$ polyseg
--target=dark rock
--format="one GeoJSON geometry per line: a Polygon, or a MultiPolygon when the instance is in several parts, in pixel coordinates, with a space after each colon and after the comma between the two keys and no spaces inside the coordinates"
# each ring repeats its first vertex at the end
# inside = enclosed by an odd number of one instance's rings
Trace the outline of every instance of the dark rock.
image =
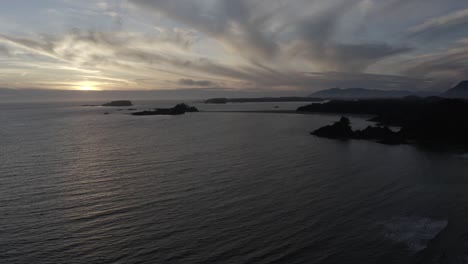
{"type": "Polygon", "coordinates": [[[366,129],[353,131],[351,127],[349,119],[345,117],[341,117],[340,121],[336,122],[332,125],[325,126],[314,131],[310,133],[312,134],[321,137],[336,139],[357,139],[374,140],[382,143],[389,144],[402,144],[406,142],[403,136],[399,132],[395,132],[391,130],[387,127],[369,126],[366,129]]]}
{"type": "Polygon", "coordinates": [[[358,139],[375,140],[383,143],[390,144],[401,144],[407,142],[404,138],[399,132],[395,132],[385,126],[368,126],[366,129],[362,130],[358,130],[354,132],[354,138],[358,139]]]}
{"type": "Polygon", "coordinates": [[[384,137],[383,140],[396,141],[400,141],[445,144],[464,146],[468,146],[468,122],[465,120],[468,115],[468,101],[461,99],[450,99],[438,97],[419,98],[413,98],[393,99],[355,100],[351,101],[339,100],[335,100],[322,104],[313,104],[301,107],[296,110],[299,112],[336,113],[342,114],[343,113],[373,115],[371,121],[376,122],[380,125],[395,126],[403,127],[396,137],[384,137]]]}
{"type": "Polygon", "coordinates": [[[321,137],[333,138],[338,139],[347,139],[352,138],[354,137],[354,133],[351,128],[350,124],[350,120],[346,117],[341,117],[340,121],[336,122],[332,125],[329,125],[318,129],[313,132],[310,133],[312,134],[321,137]]]}
{"type": "Polygon", "coordinates": [[[213,99],[209,99],[204,102],[207,104],[225,104],[229,101],[228,100],[227,98],[211,98],[213,99]]]}
{"type": "Polygon", "coordinates": [[[183,103],[181,104],[179,104],[174,107],[176,109],[182,110],[186,112],[199,112],[199,111],[196,107],[187,105],[188,104],[183,103]]]}
{"type": "Polygon", "coordinates": [[[127,100],[121,100],[117,101],[113,101],[102,105],[103,106],[122,107],[123,106],[131,106],[133,105],[131,101],[127,100]]]}
{"type": "Polygon", "coordinates": [[[144,111],[132,113],[132,115],[138,116],[157,115],[179,115],[183,114],[187,112],[198,112],[198,109],[195,107],[182,103],[183,104],[179,104],[172,108],[157,108],[153,110],[149,111],[144,111]]]}

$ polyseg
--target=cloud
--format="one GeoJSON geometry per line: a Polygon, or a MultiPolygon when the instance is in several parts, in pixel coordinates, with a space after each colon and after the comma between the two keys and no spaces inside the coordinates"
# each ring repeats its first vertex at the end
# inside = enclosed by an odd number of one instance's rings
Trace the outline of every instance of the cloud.
{"type": "Polygon", "coordinates": [[[128,66],[124,68],[130,68],[131,64],[146,62],[150,63],[173,64],[181,63],[176,60],[173,54],[188,52],[194,41],[188,33],[180,31],[167,31],[154,35],[144,35],[140,33],[116,32],[105,32],[74,30],[61,36],[51,35],[42,35],[37,38],[29,38],[0,35],[0,41],[64,63],[70,63],[78,66],[89,67],[112,66],[128,66]]]}
{"type": "Polygon", "coordinates": [[[407,36],[414,41],[414,40],[418,40],[422,45],[427,46],[441,47],[451,45],[455,42],[468,35],[468,9],[458,9],[447,13],[438,14],[431,19],[427,19],[411,27],[407,31],[407,36]]]}
{"type": "MultiPolygon", "coordinates": [[[[143,80],[157,72],[158,76],[166,75],[172,78],[177,78],[176,85],[207,87],[214,87],[220,84],[239,89],[261,89],[265,90],[284,89],[312,90],[338,86],[355,86],[375,88],[379,83],[381,88],[402,86],[407,87],[409,80],[392,76],[392,83],[386,77],[375,75],[366,75],[358,72],[373,62],[386,56],[407,51],[402,48],[396,49],[390,46],[381,44],[327,44],[321,51],[313,52],[313,45],[319,45],[315,43],[304,45],[308,61],[316,61],[324,65],[320,72],[309,74],[287,68],[279,70],[253,60],[246,64],[240,65],[235,65],[194,55],[185,45],[186,41],[175,38],[176,43],[174,45],[164,37],[144,36],[140,34],[120,32],[99,32],[74,30],[62,36],[42,35],[40,39],[12,37],[0,34],[0,40],[7,43],[58,61],[58,66],[63,67],[63,63],[70,63],[66,68],[72,68],[89,75],[98,69],[97,73],[110,73],[110,76],[86,76],[87,80],[108,81],[110,85],[124,83],[112,81],[113,78],[124,79],[143,80]],[[188,76],[203,76],[221,81],[196,80],[188,76]]],[[[304,57],[303,54],[281,54],[291,59],[298,57],[304,57]]],[[[134,81],[136,85],[152,85],[149,81],[134,81]]],[[[152,78],[156,83],[158,78],[152,78]]],[[[421,80],[411,80],[414,83],[421,80]]]]}
{"type": "Polygon", "coordinates": [[[404,74],[426,78],[430,78],[440,80],[446,82],[453,82],[468,79],[468,39],[458,41],[453,47],[441,52],[433,52],[416,57],[409,60],[404,64],[405,66],[404,74]]]}
{"type": "Polygon", "coordinates": [[[431,79],[422,77],[410,77],[402,75],[392,75],[376,74],[358,73],[326,72],[311,72],[304,75],[308,78],[303,78],[302,81],[306,82],[311,87],[320,87],[321,89],[333,87],[356,87],[374,89],[381,89],[385,90],[396,89],[419,90],[424,90],[429,88],[433,88],[433,83],[431,79]]]}
{"type": "Polygon", "coordinates": [[[180,84],[186,86],[197,86],[206,87],[215,85],[216,84],[211,81],[205,80],[201,80],[185,79],[181,79],[177,82],[180,84]]]}
{"type": "Polygon", "coordinates": [[[436,51],[432,43],[413,36],[418,34],[441,38],[441,32],[466,32],[457,28],[465,26],[468,15],[457,0],[390,0],[386,1],[370,0],[267,0],[171,0],[87,1],[81,2],[62,0],[70,6],[54,6],[56,19],[62,19],[70,13],[75,14],[70,24],[78,29],[40,33],[1,31],[0,42],[30,55],[30,60],[21,55],[7,61],[11,71],[27,70],[28,76],[38,76],[36,83],[50,83],[57,80],[57,72],[67,69],[67,82],[87,80],[128,87],[176,89],[182,85],[188,89],[204,87],[219,87],[250,90],[257,89],[311,90],[331,87],[410,88],[421,89],[433,85],[435,79],[462,78],[466,71],[466,64],[458,58],[464,58],[467,51],[461,43],[451,46],[457,38],[448,38],[436,48],[451,47],[447,52],[436,51]],[[120,27],[108,27],[111,16],[118,18],[120,27]],[[105,11],[106,15],[98,18],[100,13],[105,11]],[[431,14],[437,18],[426,20],[431,14]],[[94,21],[82,21],[88,19],[103,19],[94,21]],[[89,26],[92,30],[83,30],[89,26]]]}
{"type": "Polygon", "coordinates": [[[430,19],[419,25],[410,28],[410,32],[415,33],[420,33],[426,31],[437,29],[450,27],[457,26],[461,25],[468,26],[468,9],[463,9],[455,12],[438,17],[430,19]]]}
{"type": "Polygon", "coordinates": [[[151,48],[154,49],[158,48],[163,49],[182,49],[189,50],[195,41],[187,31],[169,31],[161,32],[156,35],[149,35],[119,31],[115,32],[87,31],[75,29],[61,36],[44,34],[34,38],[24,38],[0,34],[0,41],[6,42],[10,44],[20,47],[62,60],[74,60],[80,57],[88,55],[93,52],[108,50],[108,52],[125,49],[151,48]]]}
{"type": "Polygon", "coordinates": [[[387,44],[378,43],[374,44],[344,44],[328,43],[318,50],[316,43],[308,42],[300,42],[295,45],[291,51],[296,57],[300,57],[308,59],[312,64],[317,63],[319,70],[330,71],[353,72],[357,73],[365,71],[371,65],[387,57],[405,53],[410,51],[413,49],[406,47],[394,47],[387,44]]]}
{"type": "Polygon", "coordinates": [[[12,54],[8,48],[2,45],[0,45],[0,56],[8,57],[12,56],[12,54]]]}
{"type": "Polygon", "coordinates": [[[253,1],[240,0],[236,1],[226,1],[228,0],[216,1],[210,5],[208,1],[167,0],[159,0],[155,1],[147,0],[131,0],[132,3],[143,8],[156,11],[197,30],[215,38],[227,45],[233,48],[237,49],[241,48],[246,55],[267,57],[275,54],[277,48],[276,43],[270,40],[271,34],[263,30],[264,22],[261,17],[258,17],[258,9],[254,8],[253,1]]]}
{"type": "Polygon", "coordinates": [[[336,40],[337,29],[341,19],[354,8],[362,6],[361,1],[354,0],[340,1],[331,1],[326,4],[315,1],[293,1],[287,6],[282,5],[280,1],[268,1],[268,5],[261,1],[247,0],[234,1],[228,0],[202,1],[170,0],[132,0],[131,2],[140,7],[155,11],[184,24],[189,27],[202,32],[216,39],[228,47],[235,50],[236,54],[259,65],[288,62],[299,58],[304,61],[315,70],[347,71],[362,72],[370,65],[388,57],[410,51],[408,47],[394,47],[385,43],[344,43],[336,40]]]}

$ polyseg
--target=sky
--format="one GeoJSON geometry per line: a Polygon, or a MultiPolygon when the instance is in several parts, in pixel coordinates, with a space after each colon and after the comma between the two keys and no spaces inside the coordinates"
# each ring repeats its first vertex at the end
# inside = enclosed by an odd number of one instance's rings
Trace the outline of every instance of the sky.
{"type": "Polygon", "coordinates": [[[17,0],[0,2],[0,87],[18,89],[103,90],[199,90],[270,91],[297,94],[335,87],[357,87],[379,89],[404,89],[422,91],[446,90],[463,79],[468,79],[468,1],[451,0],[210,0],[17,0]]]}

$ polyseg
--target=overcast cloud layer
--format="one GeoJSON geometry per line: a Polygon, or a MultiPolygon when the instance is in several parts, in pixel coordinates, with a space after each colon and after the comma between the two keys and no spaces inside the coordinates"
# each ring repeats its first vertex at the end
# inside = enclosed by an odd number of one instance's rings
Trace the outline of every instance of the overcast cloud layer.
{"type": "Polygon", "coordinates": [[[126,0],[91,1],[51,0],[37,1],[18,0],[0,2],[0,87],[23,88],[79,89],[88,87],[113,90],[148,89],[223,89],[307,91],[336,87],[357,87],[385,89],[443,90],[463,79],[468,79],[468,2],[456,0],[219,0],[126,0]]]}

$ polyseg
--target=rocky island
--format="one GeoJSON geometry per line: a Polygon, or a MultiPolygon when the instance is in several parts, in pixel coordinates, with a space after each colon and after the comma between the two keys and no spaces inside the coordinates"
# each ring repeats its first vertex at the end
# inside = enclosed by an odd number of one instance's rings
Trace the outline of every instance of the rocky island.
{"type": "Polygon", "coordinates": [[[183,104],[178,104],[172,108],[156,108],[153,110],[149,110],[138,112],[132,113],[132,115],[138,116],[159,115],[179,115],[184,114],[187,112],[198,112],[198,109],[195,107],[182,103],[183,104]]]}
{"type": "Polygon", "coordinates": [[[373,140],[381,143],[390,144],[401,144],[406,143],[405,138],[399,132],[395,132],[385,126],[368,126],[366,129],[353,131],[351,127],[351,123],[348,117],[341,117],[340,120],[331,125],[325,126],[314,131],[310,133],[315,136],[337,139],[356,139],[373,140]]]}
{"type": "Polygon", "coordinates": [[[127,100],[117,100],[119,101],[114,101],[107,103],[103,104],[102,106],[119,107],[131,106],[133,105],[131,101],[127,100]]]}
{"type": "Polygon", "coordinates": [[[363,114],[373,116],[370,120],[377,123],[376,127],[371,126],[362,131],[352,131],[349,125],[349,119],[343,119],[333,125],[324,127],[311,133],[320,137],[338,138],[369,139],[384,142],[400,143],[407,142],[430,143],[438,143],[468,146],[468,122],[466,118],[468,115],[468,101],[461,99],[448,99],[437,97],[429,97],[425,98],[413,97],[399,99],[374,99],[345,101],[343,100],[335,100],[322,104],[313,104],[298,108],[297,112],[308,113],[363,114]],[[384,126],[398,126],[402,128],[396,133],[384,126]]]}

